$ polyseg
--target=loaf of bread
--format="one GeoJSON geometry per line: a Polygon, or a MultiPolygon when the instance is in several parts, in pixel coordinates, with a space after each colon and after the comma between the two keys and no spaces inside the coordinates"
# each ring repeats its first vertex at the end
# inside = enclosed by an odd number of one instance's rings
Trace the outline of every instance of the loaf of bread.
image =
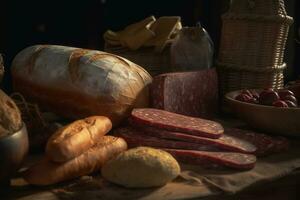
{"type": "Polygon", "coordinates": [[[21,114],[19,110],[14,101],[1,90],[0,91],[0,136],[2,136],[6,135],[10,133],[13,133],[17,131],[21,128],[22,124],[21,114]]]}
{"type": "Polygon", "coordinates": [[[127,145],[125,141],[121,138],[110,136],[104,136],[100,142],[96,145],[88,150],[88,151],[73,159],[64,163],[56,163],[51,161],[46,157],[34,165],[24,172],[23,176],[26,181],[31,184],[36,185],[48,185],[71,179],[85,175],[87,175],[98,170],[102,167],[104,163],[116,156],[127,149],[127,145]]]}
{"type": "Polygon", "coordinates": [[[90,116],[97,115],[106,116],[110,118],[114,126],[131,114],[130,111],[136,107],[148,107],[149,95],[148,86],[152,80],[151,76],[141,67],[124,58],[111,54],[99,51],[52,45],[35,45],[27,48],[21,51],[14,59],[12,65],[12,71],[13,87],[15,91],[19,92],[29,101],[38,104],[42,109],[51,111],[65,117],[75,119],[79,119],[90,116]]]}
{"type": "Polygon", "coordinates": [[[105,134],[109,132],[112,127],[112,124],[109,118],[102,116],[93,116],[80,120],[78,120],[57,130],[50,138],[47,143],[46,148],[46,153],[50,160],[57,162],[65,162],[74,158],[80,155],[85,152],[90,148],[100,141],[105,134]]]}
{"type": "Polygon", "coordinates": [[[127,151],[120,154],[106,163],[101,170],[103,177],[112,182],[129,188],[140,188],[160,186],[164,185],[178,176],[180,172],[180,167],[177,161],[168,153],[164,151],[147,147],[138,147],[127,151]]]}

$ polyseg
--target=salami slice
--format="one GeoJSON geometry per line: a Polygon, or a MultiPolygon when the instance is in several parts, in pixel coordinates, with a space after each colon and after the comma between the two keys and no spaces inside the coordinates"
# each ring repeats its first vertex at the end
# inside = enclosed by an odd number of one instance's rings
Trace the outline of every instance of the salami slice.
{"type": "Polygon", "coordinates": [[[289,148],[289,142],[286,138],[280,137],[273,137],[263,134],[254,132],[254,131],[245,130],[234,128],[226,128],[225,130],[225,134],[231,136],[239,138],[247,141],[255,145],[257,148],[255,155],[260,156],[266,156],[275,153],[279,153],[285,151],[289,148]]]}
{"type": "Polygon", "coordinates": [[[248,169],[252,169],[255,165],[256,161],[256,157],[254,155],[238,153],[224,152],[215,152],[199,151],[189,150],[169,149],[162,149],[168,152],[175,157],[178,161],[191,164],[208,166],[209,165],[225,166],[230,168],[248,170],[248,169]]]}
{"type": "Polygon", "coordinates": [[[202,137],[192,135],[178,132],[163,130],[148,126],[139,126],[135,124],[130,121],[133,127],[137,128],[142,133],[153,137],[157,137],[166,139],[170,139],[200,144],[214,147],[220,149],[224,150],[229,151],[244,153],[252,153],[256,152],[256,147],[251,143],[245,140],[238,137],[224,134],[219,138],[217,139],[213,139],[202,137]]]}
{"type": "Polygon", "coordinates": [[[211,146],[205,145],[201,145],[199,144],[180,141],[168,140],[160,138],[148,136],[143,134],[139,131],[130,127],[124,127],[126,128],[121,128],[117,129],[114,131],[114,135],[123,138],[127,143],[130,148],[141,146],[146,146],[158,148],[166,148],[187,149],[194,150],[209,151],[215,151],[219,150],[211,146]]]}
{"type": "Polygon", "coordinates": [[[135,123],[163,129],[173,131],[188,133],[199,136],[211,138],[219,138],[223,134],[224,130],[222,126],[219,123],[212,121],[199,118],[190,117],[158,109],[144,108],[134,109],[131,114],[132,120],[135,123]]]}
{"type": "Polygon", "coordinates": [[[168,73],[159,75],[154,78],[150,88],[151,106],[154,108],[161,109],[172,112],[189,116],[197,117],[201,117],[207,119],[214,117],[216,115],[218,106],[218,82],[217,73],[215,69],[209,69],[205,70],[190,72],[184,72],[168,73]]]}

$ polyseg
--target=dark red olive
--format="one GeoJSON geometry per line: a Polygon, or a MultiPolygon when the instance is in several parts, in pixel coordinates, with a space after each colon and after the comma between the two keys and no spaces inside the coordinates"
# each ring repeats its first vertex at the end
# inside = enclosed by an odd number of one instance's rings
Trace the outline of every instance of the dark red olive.
{"type": "Polygon", "coordinates": [[[287,107],[297,107],[297,105],[293,102],[289,100],[285,100],[284,102],[289,106],[287,107]]]}
{"type": "Polygon", "coordinates": [[[294,96],[298,99],[300,99],[300,83],[298,83],[296,84],[291,85],[287,88],[290,90],[295,94],[294,96]]]}
{"type": "Polygon", "coordinates": [[[272,105],[276,107],[288,107],[287,103],[281,100],[278,100],[274,102],[273,103],[272,105]]]}
{"type": "Polygon", "coordinates": [[[263,89],[259,94],[259,96],[263,95],[267,93],[269,93],[275,91],[271,88],[266,88],[268,89],[263,89]]]}
{"type": "Polygon", "coordinates": [[[278,94],[282,100],[283,99],[287,96],[290,95],[294,96],[294,93],[291,91],[286,89],[282,89],[278,91],[278,94]]]}
{"type": "Polygon", "coordinates": [[[259,98],[259,93],[257,91],[253,90],[250,91],[253,97],[257,99],[259,98]]]}
{"type": "Polygon", "coordinates": [[[251,97],[246,94],[240,94],[236,96],[235,99],[239,101],[246,102],[247,102],[253,97],[251,97]]]}
{"type": "Polygon", "coordinates": [[[288,95],[283,98],[281,99],[285,101],[287,100],[291,101],[295,104],[298,105],[298,103],[296,97],[292,95],[288,95]]]}
{"type": "Polygon", "coordinates": [[[246,102],[248,103],[259,104],[259,102],[257,98],[253,97],[251,98],[246,102]]]}
{"type": "Polygon", "coordinates": [[[272,90],[263,90],[260,94],[258,99],[260,104],[267,105],[272,105],[273,103],[274,102],[280,99],[278,93],[272,90]]]}
{"type": "Polygon", "coordinates": [[[245,94],[249,96],[249,97],[253,97],[252,93],[248,90],[246,89],[245,89],[241,91],[241,94],[245,94]]]}

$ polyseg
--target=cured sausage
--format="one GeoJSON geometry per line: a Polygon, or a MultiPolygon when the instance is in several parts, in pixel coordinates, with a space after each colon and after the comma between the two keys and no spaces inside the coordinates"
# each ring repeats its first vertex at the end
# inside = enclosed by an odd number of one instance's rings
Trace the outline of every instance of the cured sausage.
{"type": "Polygon", "coordinates": [[[170,112],[162,110],[149,108],[141,108],[139,109],[134,109],[131,114],[131,120],[135,123],[163,129],[173,131],[188,133],[199,136],[211,138],[219,138],[223,134],[224,130],[222,126],[219,123],[212,121],[199,118],[190,117],[170,112]]]}
{"type": "Polygon", "coordinates": [[[218,106],[218,82],[217,73],[215,69],[207,69],[209,70],[204,70],[192,72],[184,72],[168,73],[159,75],[154,78],[150,88],[151,107],[168,111],[189,116],[198,117],[209,119],[216,115],[218,106]]]}
{"type": "Polygon", "coordinates": [[[243,153],[252,153],[256,152],[256,147],[251,143],[239,137],[223,134],[220,138],[216,139],[213,139],[202,137],[192,135],[178,132],[164,130],[155,128],[148,126],[139,126],[135,124],[133,124],[130,120],[130,123],[142,133],[153,137],[157,137],[160,138],[177,140],[182,141],[204,145],[211,146],[219,149],[243,153]]]}
{"type": "Polygon", "coordinates": [[[257,148],[255,155],[260,156],[266,156],[275,153],[279,153],[285,151],[289,148],[289,142],[286,138],[280,137],[273,137],[263,134],[254,132],[254,131],[245,130],[234,128],[226,128],[225,130],[225,134],[231,136],[239,138],[247,141],[255,145],[257,148]]]}
{"type": "Polygon", "coordinates": [[[130,148],[142,146],[145,146],[159,148],[167,148],[186,149],[194,150],[211,151],[217,151],[218,149],[212,146],[207,145],[203,145],[181,141],[170,140],[149,136],[141,133],[141,132],[130,127],[126,127],[124,128],[120,128],[115,130],[114,132],[114,136],[120,137],[124,139],[127,143],[130,148]]]}
{"type": "Polygon", "coordinates": [[[224,152],[215,152],[199,151],[189,150],[169,149],[162,149],[168,152],[175,157],[178,161],[191,164],[209,166],[223,166],[236,169],[244,169],[242,170],[252,169],[255,165],[256,161],[256,157],[254,155],[238,153],[224,152]]]}
{"type": "Polygon", "coordinates": [[[130,148],[142,146],[147,146],[162,149],[170,153],[179,161],[186,163],[200,165],[204,167],[218,167],[223,166],[238,169],[250,169],[254,167],[256,161],[256,157],[254,155],[238,153],[228,152],[220,152],[220,149],[210,145],[206,145],[187,142],[181,141],[171,140],[154,137],[146,135],[135,129],[131,127],[127,127],[123,128],[119,128],[114,131],[115,136],[123,138],[126,142],[130,148]]]}

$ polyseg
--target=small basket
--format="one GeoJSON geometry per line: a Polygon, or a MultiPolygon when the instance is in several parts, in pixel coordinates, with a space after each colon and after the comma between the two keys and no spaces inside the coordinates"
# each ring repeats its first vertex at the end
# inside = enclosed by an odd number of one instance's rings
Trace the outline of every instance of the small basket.
{"type": "Polygon", "coordinates": [[[293,21],[292,17],[287,16],[284,6],[284,0],[232,0],[231,6],[228,12],[222,16],[223,26],[219,53],[218,58],[218,67],[220,75],[221,89],[222,94],[235,90],[249,88],[264,88],[268,87],[275,88],[279,88],[283,87],[284,81],[283,71],[286,66],[283,62],[284,51],[290,25],[293,21]]]}
{"type": "Polygon", "coordinates": [[[129,50],[128,48],[120,47],[116,47],[110,46],[106,44],[104,50],[107,52],[115,54],[125,58],[139,65],[145,69],[153,76],[171,71],[170,49],[170,48],[169,44],[161,53],[158,53],[154,52],[154,48],[143,48],[136,50],[129,50]]]}

